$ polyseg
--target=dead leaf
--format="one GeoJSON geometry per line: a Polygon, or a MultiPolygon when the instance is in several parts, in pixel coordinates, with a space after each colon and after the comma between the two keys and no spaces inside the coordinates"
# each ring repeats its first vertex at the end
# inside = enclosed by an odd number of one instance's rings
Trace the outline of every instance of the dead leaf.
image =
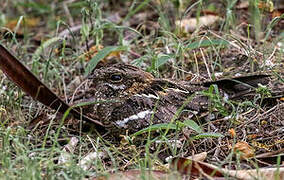
{"type": "Polygon", "coordinates": [[[247,9],[249,6],[249,1],[243,1],[239,3],[236,7],[238,9],[247,9]]]}
{"type": "Polygon", "coordinates": [[[279,11],[277,10],[276,10],[272,12],[272,18],[279,17],[283,14],[279,11]]]}
{"type": "Polygon", "coordinates": [[[175,170],[176,170],[182,174],[184,174],[196,176],[205,175],[205,176],[209,175],[209,174],[214,176],[215,177],[223,177],[222,174],[209,166],[203,166],[205,165],[201,162],[205,160],[207,156],[207,152],[201,152],[203,153],[196,154],[196,155],[185,158],[173,158],[171,163],[170,165],[170,169],[175,170]]]}
{"type": "Polygon", "coordinates": [[[247,135],[248,139],[251,139],[249,140],[254,139],[255,139],[259,136],[256,134],[249,134],[251,135],[247,135]]]}
{"type": "Polygon", "coordinates": [[[205,160],[207,156],[207,152],[201,152],[203,153],[196,154],[187,158],[188,159],[190,159],[196,161],[204,161],[205,160]]]}
{"type": "Polygon", "coordinates": [[[118,172],[104,176],[96,177],[98,178],[94,178],[91,180],[138,180],[142,179],[149,180],[172,180],[181,179],[181,175],[175,172],[169,173],[162,171],[156,171],[144,170],[146,171],[138,170],[128,170],[130,171],[118,172]]]}
{"type": "MultiPolygon", "coordinates": [[[[38,18],[24,18],[24,20],[20,22],[21,27],[23,24],[26,27],[30,28],[38,26],[40,22],[40,19],[38,18]]],[[[6,23],[5,26],[6,27],[12,30],[14,30],[19,22],[19,19],[13,19],[15,20],[11,20],[6,23]]]]}
{"type": "Polygon", "coordinates": [[[219,16],[213,15],[204,15],[206,16],[201,16],[198,22],[197,18],[192,18],[180,20],[176,21],[176,25],[179,29],[180,27],[184,33],[188,33],[193,32],[198,28],[206,26],[210,26],[217,22],[217,21],[221,19],[219,16]]]}
{"type": "Polygon", "coordinates": [[[248,159],[254,156],[254,150],[253,148],[249,146],[247,142],[242,141],[237,143],[236,143],[234,147],[234,152],[236,153],[240,152],[240,158],[241,160],[248,159]]]}
{"type": "MultiPolygon", "coordinates": [[[[90,51],[83,53],[85,54],[80,55],[79,58],[83,58],[84,60],[88,62],[89,61],[96,55],[97,55],[98,52],[104,48],[105,47],[101,45],[95,46],[97,45],[93,46],[88,50],[90,51]]],[[[106,64],[114,58],[116,59],[120,59],[121,57],[121,52],[123,51],[112,51],[111,53],[107,55],[104,59],[99,62],[105,64],[106,64]]]]}
{"type": "Polygon", "coordinates": [[[194,176],[199,176],[205,173],[205,174],[209,175],[210,173],[211,177],[223,177],[223,174],[217,169],[215,169],[215,166],[211,167],[211,165],[200,161],[195,161],[187,158],[177,157],[178,158],[173,158],[172,162],[170,165],[170,169],[175,170],[176,170],[182,174],[184,174],[194,176]]]}
{"type": "Polygon", "coordinates": [[[284,148],[281,149],[276,151],[268,152],[256,155],[256,159],[261,161],[264,162],[271,164],[277,164],[277,160],[279,157],[281,162],[282,160],[282,164],[283,166],[284,158],[284,148]]]}
{"type": "Polygon", "coordinates": [[[101,45],[95,46],[97,45],[93,46],[88,50],[90,51],[86,52],[80,56],[78,57],[80,58],[84,57],[85,61],[88,61],[92,59],[92,57],[94,57],[98,52],[99,51],[103,49],[103,46],[101,45]]]}
{"type": "Polygon", "coordinates": [[[269,145],[262,143],[254,141],[253,141],[251,142],[254,147],[261,149],[265,149],[266,151],[270,151],[272,146],[274,145],[269,145]]]}
{"type": "Polygon", "coordinates": [[[236,133],[234,129],[232,128],[228,130],[228,132],[232,138],[236,137],[236,133]]]}
{"type": "Polygon", "coordinates": [[[274,8],[274,5],[272,1],[268,0],[266,1],[259,1],[258,4],[258,8],[264,11],[269,12],[273,12],[274,8]]]}
{"type": "MultiPolygon", "coordinates": [[[[272,1],[270,0],[266,0],[268,1],[259,1],[257,5],[259,6],[257,7],[263,11],[269,12],[273,12],[274,8],[274,5],[272,1]]],[[[238,9],[248,9],[249,5],[249,1],[243,1],[239,3],[236,7],[238,9]]]]}
{"type": "Polygon", "coordinates": [[[212,178],[223,177],[228,178],[230,177],[243,180],[258,179],[262,178],[265,179],[283,179],[284,175],[284,167],[274,168],[262,168],[247,170],[229,170],[224,168],[220,168],[214,165],[208,163],[197,161],[191,160],[184,158],[175,158],[172,160],[171,169],[176,170],[181,173],[187,175],[199,177],[201,176],[205,177],[209,179],[212,178]]]}
{"type": "Polygon", "coordinates": [[[224,173],[226,173],[233,177],[235,177],[238,179],[246,180],[257,179],[283,179],[284,177],[284,167],[280,167],[282,168],[263,168],[248,170],[224,170],[224,173]]]}

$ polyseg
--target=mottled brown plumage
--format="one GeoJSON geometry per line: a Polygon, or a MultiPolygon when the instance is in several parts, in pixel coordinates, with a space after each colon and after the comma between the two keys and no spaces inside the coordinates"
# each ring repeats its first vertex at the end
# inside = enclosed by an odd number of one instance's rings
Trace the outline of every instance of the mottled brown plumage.
{"type": "MultiPolygon", "coordinates": [[[[83,114],[73,108],[70,112],[74,117],[95,124],[97,129],[106,129],[114,132],[123,133],[126,129],[131,132],[135,132],[152,124],[167,123],[173,120],[183,120],[199,114],[203,111],[208,110],[209,98],[200,92],[208,89],[209,85],[216,84],[220,89],[220,95],[229,98],[242,98],[250,93],[260,83],[267,84],[267,75],[257,75],[223,79],[214,82],[210,81],[199,84],[194,84],[184,81],[154,78],[151,74],[144,71],[134,66],[123,64],[115,64],[102,67],[97,69],[78,87],[70,98],[70,104],[89,103],[89,105],[82,106],[83,114]]],[[[24,66],[5,48],[0,43],[0,69],[25,92],[30,95],[35,99],[55,110],[64,114],[71,106],[62,100],[37,78],[24,66]]],[[[284,97],[284,92],[283,83],[272,85],[275,86],[272,93],[273,97],[284,97]]],[[[31,124],[33,125],[38,122],[34,120],[31,124]]]]}
{"type": "Polygon", "coordinates": [[[201,91],[207,90],[211,84],[215,84],[229,92],[229,96],[233,97],[238,93],[243,92],[248,93],[252,86],[256,86],[265,75],[261,75],[245,77],[241,77],[233,79],[225,79],[213,82],[208,82],[200,84],[194,84],[184,81],[177,81],[166,79],[154,78],[151,74],[131,65],[123,64],[120,63],[97,69],[78,87],[71,99],[71,103],[76,104],[84,102],[95,102],[86,106],[82,106],[83,113],[94,119],[99,120],[105,127],[113,132],[123,133],[126,129],[132,133],[147,127],[152,124],[167,123],[174,119],[182,120],[187,119],[208,109],[208,97],[203,95],[201,91]],[[243,82],[249,83],[246,85],[239,85],[243,82]],[[179,109],[181,110],[177,117],[177,113],[179,109]]]}

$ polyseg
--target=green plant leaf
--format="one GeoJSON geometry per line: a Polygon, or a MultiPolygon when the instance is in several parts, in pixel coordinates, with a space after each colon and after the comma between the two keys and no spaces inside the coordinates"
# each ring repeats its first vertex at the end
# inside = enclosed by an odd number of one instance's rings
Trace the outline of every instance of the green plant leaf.
{"type": "Polygon", "coordinates": [[[202,47],[215,46],[219,46],[223,45],[225,46],[229,44],[227,41],[219,39],[202,39],[204,40],[196,41],[191,43],[186,46],[187,49],[192,49],[190,50],[202,47]]]}
{"type": "Polygon", "coordinates": [[[86,70],[84,75],[87,76],[96,66],[99,61],[103,59],[112,52],[115,51],[123,51],[127,50],[127,47],[125,46],[108,46],[104,48],[95,55],[90,61],[87,65],[86,70]]]}
{"type": "Polygon", "coordinates": [[[156,124],[143,129],[131,135],[132,136],[137,136],[146,132],[159,130],[166,129],[177,129],[177,126],[175,124],[169,123],[171,124],[165,123],[161,123],[163,124],[156,124]]]}
{"type": "Polygon", "coordinates": [[[52,38],[47,40],[42,43],[35,51],[32,57],[33,60],[37,59],[44,51],[44,50],[53,44],[60,42],[62,42],[64,39],[60,37],[54,37],[52,38]]]}
{"type": "Polygon", "coordinates": [[[197,133],[201,133],[204,131],[202,129],[195,121],[191,120],[187,120],[183,122],[184,125],[197,132],[197,133]]]}
{"type": "Polygon", "coordinates": [[[160,54],[159,54],[155,64],[155,68],[157,68],[163,65],[172,58],[174,57],[172,55],[160,54]]]}
{"type": "Polygon", "coordinates": [[[140,10],[146,6],[150,1],[151,3],[151,0],[146,0],[140,3],[139,4],[134,10],[134,8],[132,9],[133,6],[131,4],[130,10],[124,19],[125,22],[129,20],[128,19],[134,15],[140,10]]]}
{"type": "Polygon", "coordinates": [[[90,28],[87,24],[83,22],[82,26],[81,31],[82,36],[85,38],[89,36],[90,28]]]}
{"type": "Polygon", "coordinates": [[[202,133],[195,136],[192,138],[194,139],[209,138],[216,138],[223,137],[223,135],[219,133],[212,133],[208,132],[210,133],[202,133]]]}

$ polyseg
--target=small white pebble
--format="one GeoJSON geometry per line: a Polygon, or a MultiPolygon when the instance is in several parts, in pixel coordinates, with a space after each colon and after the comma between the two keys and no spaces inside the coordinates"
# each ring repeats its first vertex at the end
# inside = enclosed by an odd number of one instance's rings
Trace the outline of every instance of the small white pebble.
{"type": "Polygon", "coordinates": [[[101,158],[103,155],[103,153],[93,152],[90,153],[83,158],[79,163],[79,165],[82,169],[86,170],[90,169],[91,166],[95,159],[96,160],[97,158],[101,158]]]}
{"type": "Polygon", "coordinates": [[[78,138],[74,137],[72,137],[67,145],[65,145],[60,155],[58,160],[58,164],[62,164],[66,163],[71,160],[71,153],[72,155],[74,151],[76,146],[77,145],[79,141],[78,138]]]}

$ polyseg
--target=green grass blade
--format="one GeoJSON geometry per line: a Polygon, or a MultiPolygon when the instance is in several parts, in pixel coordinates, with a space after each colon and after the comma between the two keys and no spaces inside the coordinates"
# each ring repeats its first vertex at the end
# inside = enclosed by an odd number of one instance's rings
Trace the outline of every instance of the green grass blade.
{"type": "Polygon", "coordinates": [[[197,133],[201,133],[204,131],[202,129],[195,121],[191,120],[187,120],[183,122],[184,125],[197,132],[197,133]]]}
{"type": "Polygon", "coordinates": [[[177,129],[177,126],[174,124],[170,124],[165,123],[161,124],[156,124],[143,129],[131,135],[131,137],[133,136],[137,136],[150,131],[153,131],[165,129],[177,129]]]}
{"type": "Polygon", "coordinates": [[[155,64],[155,68],[158,68],[166,63],[171,59],[174,57],[172,55],[160,54],[159,54],[155,64]]]}
{"type": "Polygon", "coordinates": [[[127,50],[127,47],[125,46],[108,46],[104,48],[95,55],[90,61],[87,65],[86,70],[84,75],[87,76],[96,66],[99,61],[103,59],[112,52],[115,51],[123,51],[127,50]]]}
{"type": "Polygon", "coordinates": [[[202,39],[204,40],[196,41],[191,43],[186,46],[186,49],[191,49],[189,50],[196,49],[201,47],[216,46],[225,46],[229,44],[227,41],[218,39],[210,39],[212,40],[206,39],[202,39]]]}
{"type": "Polygon", "coordinates": [[[129,21],[127,20],[143,8],[149,3],[150,3],[151,0],[146,0],[144,1],[134,9],[133,9],[128,13],[124,19],[124,23],[126,21],[129,21]]]}

